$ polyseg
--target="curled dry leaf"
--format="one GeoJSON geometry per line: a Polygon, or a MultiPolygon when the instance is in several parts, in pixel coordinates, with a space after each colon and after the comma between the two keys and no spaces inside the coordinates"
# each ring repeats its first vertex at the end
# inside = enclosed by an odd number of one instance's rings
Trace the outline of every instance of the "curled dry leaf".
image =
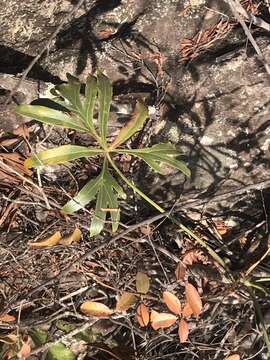
{"type": "Polygon", "coordinates": [[[187,322],[185,320],[181,319],[179,323],[178,334],[179,335],[180,343],[186,342],[188,338],[188,335],[189,331],[187,322]]]}
{"type": "Polygon", "coordinates": [[[18,359],[27,359],[31,352],[31,348],[29,344],[30,340],[30,338],[29,338],[25,341],[24,341],[22,346],[20,350],[17,354],[18,359]]]}
{"type": "Polygon", "coordinates": [[[126,292],[124,292],[119,298],[116,305],[116,310],[119,311],[124,311],[128,310],[131,306],[135,304],[137,300],[136,296],[132,293],[126,292]]]}
{"type": "Polygon", "coordinates": [[[147,306],[143,304],[139,304],[138,308],[137,306],[136,316],[137,320],[140,325],[140,326],[144,327],[148,325],[150,318],[149,314],[149,310],[147,306]]]}
{"type": "Polygon", "coordinates": [[[91,316],[101,317],[105,317],[110,316],[113,312],[110,308],[105,305],[101,303],[88,300],[89,301],[85,301],[80,307],[80,310],[85,314],[91,316]]]}
{"type": "Polygon", "coordinates": [[[154,330],[157,330],[161,328],[167,328],[174,324],[177,320],[177,318],[175,315],[168,313],[159,313],[155,311],[152,310],[150,320],[151,320],[151,324],[154,330]]]}
{"type": "Polygon", "coordinates": [[[168,309],[174,313],[174,314],[179,315],[181,314],[181,304],[179,300],[175,295],[168,291],[164,291],[166,292],[163,292],[163,300],[166,305],[167,305],[168,309]]]}
{"type": "Polygon", "coordinates": [[[193,312],[189,304],[190,303],[186,303],[184,306],[182,313],[183,317],[187,318],[191,316],[193,313],[193,312]]]}
{"type": "Polygon", "coordinates": [[[138,272],[136,276],[136,286],[137,292],[141,293],[142,294],[146,294],[148,292],[150,285],[150,281],[148,275],[144,273],[140,272],[138,272]]]}
{"type": "Polygon", "coordinates": [[[195,287],[190,283],[186,283],[185,288],[186,292],[186,296],[187,302],[192,310],[193,314],[197,317],[198,317],[202,309],[202,302],[199,294],[195,287]]]}
{"type": "Polygon", "coordinates": [[[231,355],[225,358],[224,360],[240,360],[240,355],[238,354],[234,354],[232,355],[231,355]]]}
{"type": "Polygon", "coordinates": [[[64,245],[70,245],[74,242],[78,242],[81,238],[81,232],[79,228],[75,228],[75,229],[72,234],[71,234],[66,237],[62,238],[59,242],[59,244],[64,245]]]}
{"type": "Polygon", "coordinates": [[[61,235],[60,231],[58,231],[55,233],[50,237],[40,242],[28,242],[28,245],[33,248],[40,248],[53,246],[59,243],[60,239],[61,239],[61,235]]]}
{"type": "Polygon", "coordinates": [[[16,318],[13,316],[8,314],[4,314],[0,316],[0,321],[3,322],[11,322],[16,321],[16,318]]]}

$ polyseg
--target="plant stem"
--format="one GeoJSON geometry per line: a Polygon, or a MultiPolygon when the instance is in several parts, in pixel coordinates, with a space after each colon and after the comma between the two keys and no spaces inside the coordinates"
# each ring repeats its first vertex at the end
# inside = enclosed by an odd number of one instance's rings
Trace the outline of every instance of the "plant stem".
{"type": "MultiPolygon", "coordinates": [[[[225,269],[226,269],[226,267],[225,263],[221,257],[207,244],[201,239],[192,231],[187,227],[181,223],[171,215],[167,215],[167,218],[175,224],[180,227],[180,229],[190,236],[195,240],[208,251],[211,256],[225,269]]],[[[167,212],[166,211],[139,189],[130,181],[125,176],[116,165],[107,152],[107,158],[109,162],[117,173],[127,184],[129,186],[146,201],[150,204],[161,213],[167,212]]]]}

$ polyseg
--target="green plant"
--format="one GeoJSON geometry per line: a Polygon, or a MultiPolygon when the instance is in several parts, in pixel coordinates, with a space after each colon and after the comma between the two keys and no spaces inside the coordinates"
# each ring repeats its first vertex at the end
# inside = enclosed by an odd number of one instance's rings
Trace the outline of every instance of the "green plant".
{"type": "Polygon", "coordinates": [[[96,147],[89,147],[74,145],[65,145],[34,154],[24,162],[27,168],[52,164],[56,164],[85,157],[99,156],[103,158],[102,170],[99,175],[88,182],[71,201],[65,204],[62,210],[69,215],[84,207],[89,203],[96,200],[95,212],[90,224],[90,236],[98,235],[102,231],[108,212],[110,215],[113,231],[117,230],[120,218],[120,213],[118,201],[126,198],[126,193],[111,173],[110,166],[123,181],[159,211],[164,212],[162,208],[143,193],[122,173],[113,160],[114,154],[127,154],[138,157],[144,161],[154,170],[161,173],[160,163],[164,163],[183,172],[186,176],[190,176],[190,171],[185,164],[177,159],[180,153],[176,147],[169,143],[162,143],[139,149],[130,149],[121,146],[142,127],[148,116],[148,109],[142,102],[138,101],[133,114],[128,122],[120,131],[114,140],[110,143],[107,138],[109,116],[112,98],[112,86],[109,80],[105,75],[98,71],[96,76],[89,75],[85,87],[85,98],[81,98],[81,83],[75,78],[68,74],[68,83],[57,86],[53,90],[55,106],[60,106],[62,110],[38,105],[18,105],[17,113],[30,117],[47,124],[68,128],[87,133],[93,137],[97,145],[96,147]],[[98,117],[94,116],[98,110],[98,117]]]}

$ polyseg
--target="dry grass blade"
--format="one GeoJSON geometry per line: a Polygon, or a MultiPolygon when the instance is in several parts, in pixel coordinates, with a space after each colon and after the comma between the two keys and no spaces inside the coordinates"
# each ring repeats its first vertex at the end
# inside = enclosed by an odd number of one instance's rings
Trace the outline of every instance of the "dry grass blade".
{"type": "Polygon", "coordinates": [[[146,327],[148,324],[150,319],[149,310],[147,306],[143,304],[141,304],[137,307],[136,316],[137,320],[141,327],[146,327]]]}
{"type": "Polygon", "coordinates": [[[58,244],[61,238],[61,234],[60,231],[58,231],[55,233],[50,237],[40,242],[28,242],[28,245],[33,248],[39,248],[55,246],[57,244],[58,244]]]}
{"type": "Polygon", "coordinates": [[[108,307],[105,305],[101,303],[88,300],[81,304],[80,309],[83,313],[89,316],[104,317],[106,317],[112,315],[113,311],[108,307]]]}
{"type": "Polygon", "coordinates": [[[190,283],[186,283],[185,287],[186,291],[186,296],[187,302],[192,310],[193,313],[197,318],[201,312],[202,308],[202,302],[199,294],[195,287],[190,283]]]}
{"type": "Polygon", "coordinates": [[[181,319],[179,323],[178,334],[179,335],[180,343],[183,343],[187,341],[189,332],[188,325],[186,321],[182,319],[181,319]]]}
{"type": "Polygon", "coordinates": [[[146,294],[148,292],[150,285],[150,281],[148,275],[144,273],[140,272],[138,272],[136,276],[136,286],[137,292],[141,293],[142,294],[146,294]]]}
{"type": "Polygon", "coordinates": [[[161,328],[167,328],[174,324],[177,320],[177,318],[176,316],[169,313],[159,313],[155,311],[152,311],[151,314],[151,324],[154,330],[157,330],[161,328]]]}
{"type": "Polygon", "coordinates": [[[116,305],[116,310],[119,311],[124,311],[128,310],[131,306],[135,304],[137,300],[136,296],[132,293],[126,292],[124,292],[119,298],[116,305]]]}
{"type": "Polygon", "coordinates": [[[177,315],[181,315],[181,304],[179,300],[175,295],[168,291],[164,291],[166,292],[163,292],[163,300],[164,302],[167,306],[169,310],[173,312],[173,313],[177,315]]]}

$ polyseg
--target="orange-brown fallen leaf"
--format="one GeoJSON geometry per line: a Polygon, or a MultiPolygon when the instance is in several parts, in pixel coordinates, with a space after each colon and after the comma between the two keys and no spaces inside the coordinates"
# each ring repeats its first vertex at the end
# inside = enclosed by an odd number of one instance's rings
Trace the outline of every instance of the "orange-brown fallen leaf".
{"type": "Polygon", "coordinates": [[[180,343],[186,342],[188,338],[189,331],[187,322],[185,320],[181,319],[179,323],[178,333],[180,341],[180,343]]]}
{"type": "Polygon", "coordinates": [[[72,243],[77,242],[81,239],[81,232],[79,228],[75,228],[75,229],[72,234],[69,235],[59,240],[59,244],[67,246],[67,245],[71,245],[72,243]]]}
{"type": "Polygon", "coordinates": [[[141,304],[137,307],[136,316],[137,320],[140,325],[140,326],[144,327],[148,325],[150,319],[149,310],[147,306],[143,304],[141,304]]]}
{"type": "Polygon", "coordinates": [[[197,318],[201,312],[202,308],[202,302],[199,294],[195,287],[190,283],[186,283],[185,288],[186,292],[186,296],[187,302],[192,310],[193,313],[197,318]]]}
{"type": "Polygon", "coordinates": [[[50,247],[55,245],[58,244],[61,238],[61,234],[60,231],[55,232],[53,235],[46,239],[40,242],[28,242],[28,245],[33,248],[37,248],[50,247]]]}
{"type": "Polygon", "coordinates": [[[225,358],[224,360],[240,360],[240,355],[238,354],[234,354],[232,355],[231,355],[225,358]]]}
{"type": "Polygon", "coordinates": [[[16,318],[12,315],[6,314],[4,314],[0,316],[0,321],[5,322],[11,322],[16,321],[16,318]]]}
{"type": "Polygon", "coordinates": [[[81,304],[80,309],[83,313],[89,316],[104,317],[110,316],[113,312],[110,308],[105,305],[101,303],[88,300],[81,304]]]}
{"type": "Polygon", "coordinates": [[[163,300],[164,302],[167,306],[169,310],[173,312],[174,314],[179,315],[181,314],[181,305],[180,301],[175,295],[168,291],[164,291],[166,292],[163,292],[163,300]]]}
{"type": "Polygon", "coordinates": [[[148,292],[150,285],[150,281],[148,275],[144,273],[140,272],[138,272],[136,276],[136,286],[137,292],[141,293],[142,294],[146,294],[148,292]]]}
{"type": "Polygon", "coordinates": [[[187,318],[191,316],[193,313],[193,312],[189,304],[190,303],[186,303],[184,306],[182,313],[183,317],[187,318]]]}
{"type": "Polygon", "coordinates": [[[132,293],[127,292],[123,292],[123,293],[119,298],[116,305],[116,310],[119,311],[124,311],[128,310],[131,306],[135,304],[137,300],[137,297],[132,293]]]}
{"type": "Polygon", "coordinates": [[[151,314],[151,324],[154,330],[157,330],[161,328],[167,328],[174,324],[177,320],[177,318],[175,315],[168,313],[159,313],[155,311],[152,311],[151,314]]]}

